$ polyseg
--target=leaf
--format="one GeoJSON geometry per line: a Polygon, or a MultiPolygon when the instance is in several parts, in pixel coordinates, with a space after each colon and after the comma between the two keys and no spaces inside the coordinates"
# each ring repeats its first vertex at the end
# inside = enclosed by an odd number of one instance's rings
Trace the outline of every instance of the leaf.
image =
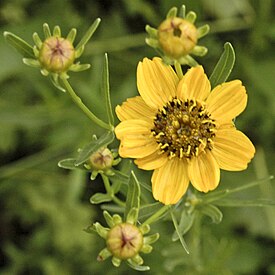
{"type": "Polygon", "coordinates": [[[188,254],[189,254],[189,250],[185,241],[183,237],[180,232],[179,226],[178,226],[176,218],[173,213],[172,209],[170,209],[170,212],[171,216],[175,229],[176,232],[178,236],[182,246],[186,252],[188,254]]]}
{"type": "Polygon", "coordinates": [[[213,220],[211,221],[217,224],[221,222],[223,217],[223,215],[219,208],[211,204],[202,204],[200,208],[199,208],[201,213],[208,216],[213,220]]]}
{"type": "Polygon", "coordinates": [[[108,119],[109,124],[114,125],[114,119],[110,97],[109,77],[108,58],[108,57],[106,53],[105,52],[104,64],[103,68],[102,85],[102,89],[104,93],[108,119]]]}
{"type": "Polygon", "coordinates": [[[92,154],[102,147],[106,147],[109,144],[114,140],[114,133],[110,131],[109,131],[104,134],[98,139],[96,140],[94,140],[82,148],[77,159],[76,160],[75,165],[77,166],[87,161],[91,155],[92,154]]]}
{"type": "MultiPolygon", "coordinates": [[[[179,232],[182,236],[186,234],[190,229],[192,226],[194,222],[195,217],[195,213],[193,210],[193,212],[189,214],[185,208],[182,212],[180,220],[178,227],[179,227],[179,232]]],[[[174,232],[172,238],[173,241],[176,241],[180,238],[179,237],[177,233],[178,232],[174,232]]]]}
{"type": "Polygon", "coordinates": [[[232,189],[228,189],[217,191],[215,191],[211,193],[205,194],[204,197],[203,201],[208,203],[216,201],[230,194],[236,193],[250,188],[261,184],[264,183],[265,183],[274,178],[273,176],[271,176],[257,180],[251,182],[240,186],[232,189]]]}
{"type": "Polygon", "coordinates": [[[226,207],[262,207],[271,206],[275,206],[275,202],[274,200],[264,199],[245,200],[234,199],[225,199],[215,202],[216,205],[226,207]]]}
{"type": "MultiPolygon", "coordinates": [[[[71,158],[67,158],[69,159],[65,159],[58,162],[58,166],[62,168],[72,170],[79,169],[80,167],[75,166],[75,160],[77,159],[71,158]]],[[[87,170],[86,169],[81,167],[81,169],[87,170]]]]}
{"type": "Polygon", "coordinates": [[[144,205],[143,205],[140,207],[139,216],[140,219],[144,219],[145,218],[152,215],[162,208],[164,206],[159,202],[155,202],[155,203],[144,205]]]}
{"type": "Polygon", "coordinates": [[[149,266],[145,266],[134,264],[132,261],[131,264],[128,260],[127,263],[132,269],[139,271],[146,271],[150,270],[150,267],[149,266]]]}
{"type": "Polygon", "coordinates": [[[93,34],[96,30],[101,20],[100,18],[97,18],[87,31],[82,38],[75,48],[76,50],[77,51],[86,45],[86,44],[92,36],[93,34]]]}
{"type": "Polygon", "coordinates": [[[90,202],[93,204],[100,204],[100,203],[112,201],[112,197],[108,194],[101,193],[97,193],[95,194],[90,198],[90,202]]]}
{"type": "Polygon", "coordinates": [[[226,81],[230,74],[233,68],[235,61],[235,53],[232,45],[228,42],[227,41],[224,45],[224,51],[221,56],[212,73],[209,79],[211,84],[212,89],[213,88],[222,83],[226,81]]]}
{"type": "Polygon", "coordinates": [[[129,176],[127,175],[126,175],[120,171],[115,169],[110,170],[115,173],[113,174],[115,175],[109,176],[110,181],[114,184],[112,184],[112,189],[115,195],[120,189],[121,184],[128,184],[129,180],[129,176]]]}
{"type": "Polygon", "coordinates": [[[138,181],[133,171],[131,171],[130,179],[128,187],[126,203],[124,217],[125,219],[132,208],[137,208],[139,211],[140,205],[140,186],[138,181]]]}
{"type": "Polygon", "coordinates": [[[4,36],[8,43],[12,46],[25,58],[31,58],[35,59],[35,57],[33,51],[33,47],[25,41],[12,33],[8,32],[4,32],[4,36]]]}

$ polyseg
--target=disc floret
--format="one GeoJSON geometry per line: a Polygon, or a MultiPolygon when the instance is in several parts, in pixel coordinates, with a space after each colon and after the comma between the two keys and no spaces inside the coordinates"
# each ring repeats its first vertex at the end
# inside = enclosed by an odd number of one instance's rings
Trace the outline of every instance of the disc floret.
{"type": "Polygon", "coordinates": [[[152,134],[155,138],[159,146],[161,153],[167,153],[170,158],[177,157],[181,159],[186,158],[190,159],[194,156],[198,156],[201,152],[207,149],[211,150],[213,141],[211,140],[215,137],[216,127],[215,122],[207,111],[204,104],[198,100],[192,99],[181,100],[175,97],[166,104],[156,115],[154,121],[154,126],[151,130],[152,134]]]}

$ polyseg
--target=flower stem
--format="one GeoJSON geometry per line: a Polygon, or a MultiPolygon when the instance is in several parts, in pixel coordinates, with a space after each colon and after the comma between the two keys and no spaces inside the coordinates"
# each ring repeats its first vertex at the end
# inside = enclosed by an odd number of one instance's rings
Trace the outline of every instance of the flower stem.
{"type": "Polygon", "coordinates": [[[150,224],[158,220],[158,218],[162,215],[171,208],[170,207],[169,205],[165,205],[161,208],[146,220],[145,221],[143,224],[150,224]]]}
{"type": "Polygon", "coordinates": [[[182,79],[183,78],[183,74],[181,64],[177,61],[176,60],[174,64],[176,72],[179,78],[182,79]]]}
{"type": "Polygon", "coordinates": [[[125,203],[115,196],[115,195],[109,181],[109,178],[103,174],[101,174],[103,181],[107,194],[109,194],[112,198],[114,202],[118,205],[122,207],[125,207],[125,203]]]}
{"type": "Polygon", "coordinates": [[[76,105],[84,112],[87,117],[95,123],[102,128],[109,130],[109,131],[113,131],[113,126],[106,123],[93,114],[88,108],[82,101],[80,97],[78,96],[77,95],[70,84],[67,79],[63,78],[61,78],[62,81],[67,91],[76,105]]]}

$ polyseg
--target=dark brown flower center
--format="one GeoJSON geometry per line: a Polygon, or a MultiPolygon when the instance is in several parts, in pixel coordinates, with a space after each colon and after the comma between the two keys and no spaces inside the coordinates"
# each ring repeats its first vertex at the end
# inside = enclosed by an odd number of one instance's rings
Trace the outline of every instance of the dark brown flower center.
{"type": "Polygon", "coordinates": [[[169,157],[188,158],[200,155],[198,154],[206,149],[212,149],[212,140],[215,135],[216,129],[216,125],[213,119],[210,118],[210,114],[206,111],[205,106],[200,102],[192,99],[192,100],[187,99],[183,101],[177,98],[174,98],[166,104],[156,115],[154,121],[154,126],[151,131],[157,142],[162,153],[168,153],[169,157]]]}

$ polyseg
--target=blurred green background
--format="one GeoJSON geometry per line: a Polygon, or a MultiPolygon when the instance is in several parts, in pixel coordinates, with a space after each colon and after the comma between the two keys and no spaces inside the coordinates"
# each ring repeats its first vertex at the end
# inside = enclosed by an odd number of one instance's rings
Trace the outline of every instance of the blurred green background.
{"type": "MultiPolygon", "coordinates": [[[[75,156],[77,149],[90,141],[92,134],[101,134],[101,130],[91,123],[75,106],[67,96],[53,87],[48,78],[42,77],[39,71],[24,65],[20,56],[4,40],[2,35],[0,39],[0,241],[0,274],[31,274],[35,275],[76,274],[138,274],[123,264],[119,269],[112,267],[110,260],[100,264],[96,260],[97,253],[104,247],[104,242],[98,236],[85,233],[83,229],[96,220],[102,221],[102,213],[99,206],[89,204],[89,196],[102,189],[101,181],[90,182],[88,175],[77,172],[69,172],[57,167],[59,159],[75,156]]],[[[236,52],[236,64],[230,77],[241,79],[248,90],[249,102],[246,110],[237,120],[237,126],[250,137],[257,148],[257,154],[247,171],[235,173],[223,172],[220,188],[240,186],[258,178],[264,178],[274,173],[275,149],[275,90],[274,86],[275,66],[274,46],[275,42],[275,0],[191,0],[187,1],[143,0],[92,1],[78,0],[1,0],[0,5],[0,32],[11,31],[32,44],[32,33],[36,31],[42,36],[42,25],[45,21],[52,27],[58,23],[65,34],[73,27],[78,28],[77,40],[97,17],[102,18],[102,22],[86,49],[81,59],[83,63],[92,63],[91,69],[85,72],[71,75],[71,83],[85,102],[98,116],[105,118],[106,114],[102,113],[102,98],[100,94],[100,84],[104,52],[109,54],[111,95],[114,106],[137,93],[135,75],[137,63],[144,57],[153,57],[156,53],[145,44],[145,24],[157,27],[171,7],[185,4],[188,10],[194,10],[198,15],[197,26],[210,23],[211,33],[199,42],[210,50],[206,57],[198,59],[209,76],[223,50],[223,45],[227,40],[232,43],[236,52]]],[[[144,256],[145,262],[152,269],[145,274],[275,274],[275,208],[236,207],[232,208],[223,207],[224,218],[220,225],[212,224],[210,219],[204,219],[199,239],[187,234],[187,242],[192,248],[192,242],[199,241],[202,248],[199,255],[187,256],[179,244],[171,242],[172,224],[163,222],[154,225],[151,232],[159,231],[161,236],[152,253],[144,256]]],[[[267,182],[259,186],[238,194],[237,198],[252,200],[256,198],[275,199],[274,183],[267,182]]]]}

